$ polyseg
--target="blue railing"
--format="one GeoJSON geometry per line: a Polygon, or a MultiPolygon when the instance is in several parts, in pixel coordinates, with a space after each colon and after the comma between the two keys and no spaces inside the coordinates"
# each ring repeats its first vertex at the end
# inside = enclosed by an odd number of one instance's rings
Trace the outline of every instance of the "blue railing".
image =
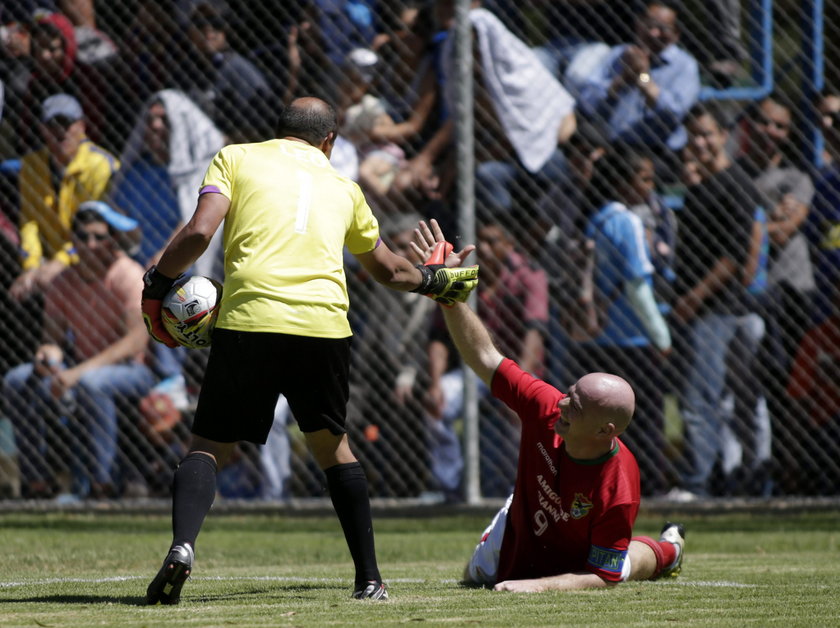
{"type": "Polygon", "coordinates": [[[815,107],[816,97],[825,87],[824,78],[824,0],[803,0],[802,5],[803,16],[802,35],[802,56],[803,60],[802,87],[803,98],[802,107],[805,112],[803,134],[804,143],[803,152],[810,163],[816,168],[822,167],[822,155],[824,144],[819,115],[815,107]]]}
{"type": "MultiPolygon", "coordinates": [[[[772,92],[774,83],[773,67],[773,0],[750,0],[748,13],[749,17],[749,31],[750,73],[755,86],[747,87],[732,87],[724,89],[719,89],[708,86],[701,88],[700,100],[720,99],[731,100],[756,100],[764,97],[772,92]]],[[[823,0],[812,0],[821,4],[823,0]]]]}

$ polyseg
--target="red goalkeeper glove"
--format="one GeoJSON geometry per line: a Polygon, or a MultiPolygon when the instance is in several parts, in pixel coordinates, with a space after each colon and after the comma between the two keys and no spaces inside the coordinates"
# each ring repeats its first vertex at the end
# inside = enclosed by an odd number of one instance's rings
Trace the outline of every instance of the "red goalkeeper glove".
{"type": "Polygon", "coordinates": [[[152,266],[144,275],[143,279],[144,285],[141,302],[142,315],[149,334],[153,339],[171,348],[179,347],[179,344],[164,327],[161,314],[162,301],[171,288],[175,281],[157,271],[156,266],[152,266]]]}
{"type": "Polygon", "coordinates": [[[456,302],[465,302],[471,292],[478,284],[478,266],[466,267],[447,268],[444,264],[445,259],[452,251],[454,247],[449,242],[438,242],[425,264],[418,264],[417,267],[423,275],[421,284],[412,291],[429,296],[438,302],[451,307],[456,302]]]}

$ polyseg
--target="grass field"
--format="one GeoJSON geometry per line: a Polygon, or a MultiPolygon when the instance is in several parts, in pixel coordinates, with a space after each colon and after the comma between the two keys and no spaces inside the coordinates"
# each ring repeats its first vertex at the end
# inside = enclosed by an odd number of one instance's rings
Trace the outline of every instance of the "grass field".
{"type": "MultiPolygon", "coordinates": [[[[387,603],[362,603],[348,599],[353,573],[338,523],[331,517],[211,514],[199,539],[194,576],[185,586],[179,607],[142,606],[145,587],[160,565],[169,541],[169,517],[121,514],[0,514],[0,626],[353,626],[397,624],[511,626],[840,626],[840,588],[837,571],[840,554],[840,513],[823,512],[808,514],[686,516],[687,550],[682,575],[674,581],[629,583],[610,590],[519,595],[458,586],[461,569],[489,517],[485,513],[452,516],[396,518],[378,515],[375,522],[380,564],[393,599],[387,603]]],[[[642,516],[636,532],[656,536],[663,520],[642,516]]]]}

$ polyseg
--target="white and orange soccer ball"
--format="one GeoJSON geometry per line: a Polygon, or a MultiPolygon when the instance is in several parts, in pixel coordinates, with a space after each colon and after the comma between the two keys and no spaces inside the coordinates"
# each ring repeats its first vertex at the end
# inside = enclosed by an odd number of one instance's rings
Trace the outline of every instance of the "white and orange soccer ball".
{"type": "Polygon", "coordinates": [[[218,314],[222,293],[222,285],[213,279],[197,275],[179,279],[163,300],[161,311],[164,328],[184,347],[201,349],[210,347],[212,334],[218,314]]]}

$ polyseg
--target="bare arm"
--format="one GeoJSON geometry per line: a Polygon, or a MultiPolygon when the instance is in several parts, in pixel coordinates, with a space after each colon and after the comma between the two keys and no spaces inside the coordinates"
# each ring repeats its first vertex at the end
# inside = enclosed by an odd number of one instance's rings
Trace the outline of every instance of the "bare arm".
{"type": "Polygon", "coordinates": [[[60,309],[50,307],[49,300],[46,305],[41,341],[42,345],[56,345],[60,346],[65,342],[68,326],[66,318],[60,309]]]}
{"type": "Polygon", "coordinates": [[[729,279],[735,276],[737,269],[735,262],[731,259],[725,257],[718,260],[703,280],[695,287],[702,300],[705,300],[720,289],[729,279]]]}
{"type": "Polygon", "coordinates": [[[565,591],[598,588],[603,588],[614,585],[591,573],[568,573],[559,575],[535,579],[503,581],[495,585],[494,590],[527,593],[533,593],[547,591],[565,591]]]}
{"type": "MultiPolygon", "coordinates": [[[[403,291],[411,291],[420,286],[423,281],[423,275],[412,262],[405,258],[392,252],[383,242],[370,252],[354,255],[369,273],[380,283],[392,289],[403,291]]],[[[474,245],[467,245],[459,252],[450,252],[445,262],[447,267],[460,267],[468,255],[475,249],[474,245]]],[[[419,248],[414,248],[422,260],[426,259],[431,250],[427,252],[419,248]]],[[[432,221],[440,242],[444,237],[436,221],[432,221]]],[[[433,245],[435,238],[429,230],[429,244],[433,245]]],[[[416,243],[412,243],[412,247],[417,247],[416,243]]],[[[420,225],[426,225],[421,221],[420,225]]]]}
{"type": "Polygon", "coordinates": [[[59,0],[58,7],[61,12],[68,17],[74,26],[86,26],[92,28],[96,28],[96,24],[94,4],[93,0],[59,0]]]}
{"type": "Polygon", "coordinates": [[[299,76],[301,64],[301,52],[298,42],[300,25],[292,25],[289,30],[287,42],[289,60],[288,65],[288,80],[283,95],[283,103],[290,104],[293,99],[299,84],[299,76]]]}
{"type": "Polygon", "coordinates": [[[428,350],[429,374],[429,383],[426,400],[430,414],[435,418],[442,419],[444,400],[441,385],[441,379],[446,371],[449,355],[449,350],[446,344],[436,340],[432,340],[429,345],[428,350]]]}
{"type": "Polygon", "coordinates": [[[205,193],[200,196],[196,210],[189,222],[176,234],[162,255],[158,264],[158,271],[166,277],[175,278],[185,272],[200,256],[206,249],[211,239],[224,219],[230,207],[230,200],[221,194],[215,193],[205,193]]]}
{"type": "MultiPolygon", "coordinates": [[[[493,344],[488,331],[475,313],[465,303],[456,303],[451,307],[444,307],[442,311],[451,337],[464,362],[489,386],[493,375],[503,357],[493,344]]],[[[422,220],[415,231],[415,241],[411,243],[411,247],[420,259],[428,259],[436,245],[446,240],[437,221],[433,218],[428,225],[422,220]]],[[[459,253],[452,252],[446,259],[447,266],[461,266],[468,255],[475,249],[475,245],[468,245],[459,253]]],[[[430,360],[434,357],[430,353],[430,360]]]]}
{"type": "Polygon", "coordinates": [[[762,240],[764,236],[764,229],[762,223],[758,221],[754,221],[752,226],[750,247],[749,254],[742,273],[741,281],[744,286],[749,286],[755,277],[760,261],[762,240]]]}
{"type": "Polygon", "coordinates": [[[155,252],[149,260],[146,260],[147,265],[158,264],[164,252],[174,238],[183,227],[184,223],[180,219],[167,239],[160,249],[155,252]]]}
{"type": "Polygon", "coordinates": [[[126,311],[126,332],[116,341],[97,354],[69,369],[54,372],[55,376],[51,386],[53,394],[58,398],[62,396],[66,390],[74,387],[85,373],[91,370],[122,362],[135,356],[143,351],[147,347],[148,337],[144,323],[139,309],[131,308],[126,311]]]}
{"type": "Polygon", "coordinates": [[[574,111],[570,111],[561,122],[560,126],[558,129],[558,144],[565,144],[576,131],[577,127],[576,115],[574,111]]]}
{"type": "Polygon", "coordinates": [[[401,143],[420,133],[433,110],[437,94],[434,74],[430,69],[424,77],[420,89],[420,95],[414,106],[408,119],[396,124],[389,115],[377,120],[371,132],[371,139],[375,141],[390,141],[401,143]]]}
{"type": "Polygon", "coordinates": [[[37,348],[34,355],[34,364],[35,372],[40,378],[58,374],[63,369],[64,351],[62,345],[65,341],[67,326],[66,319],[60,309],[50,307],[49,301],[47,301],[42,332],[41,344],[37,348]]]}
{"type": "Polygon", "coordinates": [[[733,260],[723,257],[716,262],[703,279],[696,284],[690,291],[679,298],[675,305],[674,310],[675,315],[684,322],[692,320],[701,305],[724,285],[736,273],[736,266],[733,260]]]}
{"type": "Polygon", "coordinates": [[[421,272],[407,259],[394,253],[384,243],[380,243],[377,247],[367,253],[355,255],[361,264],[376,281],[392,289],[402,291],[411,291],[420,285],[422,278],[421,272]]]}
{"type": "Polygon", "coordinates": [[[539,371],[543,363],[544,351],[544,342],[542,334],[539,330],[531,328],[527,330],[522,346],[521,353],[518,357],[518,363],[523,370],[529,373],[534,373],[539,371]]]}
{"type": "Polygon", "coordinates": [[[463,360],[476,374],[483,381],[490,387],[493,375],[504,357],[494,345],[488,331],[476,314],[466,304],[456,303],[452,308],[443,308],[444,317],[450,334],[463,360]]]}
{"type": "Polygon", "coordinates": [[[79,364],[71,370],[78,370],[80,374],[93,369],[121,362],[136,355],[144,350],[148,341],[148,335],[138,309],[136,316],[132,316],[131,326],[121,338],[107,347],[101,352],[93,356],[89,359],[79,364]]]}
{"type": "Polygon", "coordinates": [[[452,140],[454,131],[454,122],[450,119],[445,122],[435,133],[415,158],[410,161],[415,162],[420,162],[433,164],[450,144],[452,140]]]}

